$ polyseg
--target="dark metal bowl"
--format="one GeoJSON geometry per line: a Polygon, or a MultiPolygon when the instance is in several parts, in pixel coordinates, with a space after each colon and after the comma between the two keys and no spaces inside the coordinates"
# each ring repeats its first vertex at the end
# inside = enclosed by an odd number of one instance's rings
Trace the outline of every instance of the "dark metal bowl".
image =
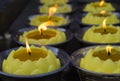
{"type": "MultiPolygon", "coordinates": [[[[80,80],[81,81],[120,81],[120,74],[108,74],[100,73],[89,71],[80,67],[79,66],[80,59],[83,58],[90,48],[91,49],[92,49],[96,47],[97,46],[90,46],[92,47],[88,47],[79,49],[72,53],[71,58],[71,64],[75,70],[77,70],[80,80]]],[[[102,45],[101,44],[101,48],[106,46],[102,45]]]]}
{"type": "MultiPolygon", "coordinates": [[[[72,40],[73,36],[72,32],[63,28],[56,28],[54,29],[58,29],[64,32],[66,36],[66,41],[60,43],[54,44],[49,44],[49,46],[52,46],[61,47],[61,48],[65,46],[66,47],[68,43],[72,40]]],[[[24,45],[25,47],[25,43],[19,41],[19,36],[23,34],[25,31],[29,31],[35,29],[35,27],[29,27],[31,28],[26,28],[20,29],[16,32],[13,34],[12,35],[13,40],[18,44],[20,45],[24,45]]],[[[37,44],[33,44],[38,46],[40,45],[37,44]]],[[[32,45],[31,43],[30,45],[32,45]]]]}
{"type": "MultiPolygon", "coordinates": [[[[61,14],[66,15],[70,15],[77,11],[78,7],[76,5],[72,4],[66,4],[69,5],[71,7],[71,11],[69,12],[56,13],[54,14],[61,14]]],[[[37,13],[44,14],[49,14],[47,13],[39,12],[37,13]]],[[[41,6],[43,6],[45,4],[41,5],[40,4],[39,8],[40,10],[41,6]]],[[[38,9],[37,11],[39,11],[38,9]]],[[[59,5],[58,6],[59,8],[59,5]]]]}
{"type": "MultiPolygon", "coordinates": [[[[64,15],[56,14],[54,16],[63,16],[66,19],[67,22],[66,24],[60,25],[56,27],[65,28],[67,29],[69,28],[70,23],[72,22],[72,21],[68,15],[65,15],[65,14],[64,15]]],[[[39,15],[42,16],[42,15],[45,15],[45,14],[36,14],[36,15],[32,15],[28,17],[28,19],[26,20],[26,24],[25,24],[26,26],[30,27],[31,25],[29,23],[32,17],[33,18],[35,16],[39,15]]],[[[47,15],[47,14],[46,14],[47,15]]]]}
{"type": "Polygon", "coordinates": [[[76,39],[84,46],[97,45],[120,45],[120,42],[116,43],[98,43],[86,41],[82,39],[85,33],[89,28],[90,27],[86,27],[82,28],[79,30],[74,33],[76,34],[74,34],[76,39]]]}
{"type": "Polygon", "coordinates": [[[18,48],[14,48],[7,50],[6,50],[2,52],[0,52],[0,77],[2,80],[3,81],[50,81],[48,80],[53,81],[61,81],[62,72],[68,67],[70,60],[68,54],[64,51],[60,49],[54,47],[46,46],[48,50],[49,49],[52,50],[60,60],[62,65],[61,68],[58,69],[54,71],[42,74],[39,74],[27,76],[26,74],[26,76],[11,74],[9,74],[2,71],[2,64],[4,59],[6,59],[9,54],[12,50],[15,50],[19,48],[17,47],[18,48]]]}
{"type": "MultiPolygon", "coordinates": [[[[76,19],[76,23],[77,21],[81,26],[82,27],[87,27],[95,25],[97,26],[97,24],[90,24],[82,23],[81,21],[83,17],[85,17],[87,13],[78,13],[80,14],[76,17],[75,21],[76,19]]],[[[116,12],[113,12],[113,14],[115,14],[118,18],[119,20],[120,18],[120,13],[116,12]]],[[[111,25],[116,25],[114,26],[120,25],[120,21],[119,23],[113,24],[111,25]]]]}

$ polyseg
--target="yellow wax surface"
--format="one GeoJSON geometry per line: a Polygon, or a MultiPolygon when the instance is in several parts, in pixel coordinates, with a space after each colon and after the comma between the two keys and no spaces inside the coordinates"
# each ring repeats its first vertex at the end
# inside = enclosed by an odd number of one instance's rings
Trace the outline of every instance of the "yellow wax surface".
{"type": "Polygon", "coordinates": [[[25,38],[27,35],[29,44],[35,44],[42,45],[55,44],[60,43],[66,41],[66,37],[65,33],[59,30],[51,29],[53,28],[48,28],[47,30],[43,31],[43,38],[39,38],[41,37],[40,32],[36,29],[26,32],[26,31],[23,33],[24,34],[19,37],[19,41],[25,43],[25,38]],[[36,34],[37,36],[37,37],[35,40],[34,37],[36,34]],[[31,37],[30,39],[29,36],[31,35],[34,35],[32,36],[31,37]]]}
{"type": "MultiPolygon", "coordinates": [[[[107,27],[112,29],[112,28],[117,30],[115,33],[111,34],[112,33],[102,34],[98,32],[99,33],[94,32],[94,30],[102,28],[100,27],[102,26],[96,26],[98,27],[94,26],[93,26],[87,30],[83,36],[83,38],[82,39],[89,42],[103,43],[115,43],[120,42],[120,27],[119,26],[115,27],[111,25],[108,25],[107,27]]],[[[107,30],[107,29],[106,28],[106,30],[107,30]]],[[[112,31],[112,30],[111,29],[111,31],[112,31]]]]}
{"type": "Polygon", "coordinates": [[[109,11],[115,11],[115,8],[110,4],[112,3],[105,2],[103,6],[101,7],[99,7],[99,3],[101,2],[92,2],[88,4],[87,4],[83,10],[83,11],[88,12],[98,12],[102,10],[109,11]]]}
{"type": "Polygon", "coordinates": [[[46,5],[52,5],[56,4],[63,5],[67,3],[69,1],[67,0],[39,0],[40,2],[46,5]]]}
{"type": "MultiPolygon", "coordinates": [[[[63,5],[58,5],[58,7],[56,13],[65,13],[73,11],[72,10],[72,9],[70,5],[65,4],[63,5]]],[[[48,13],[49,9],[51,6],[45,5],[39,7],[39,12],[42,13],[48,13]]]]}
{"type": "MultiPolygon", "coordinates": [[[[94,24],[92,25],[96,24],[94,25],[102,24],[104,19],[107,18],[103,16],[95,16],[94,13],[88,13],[84,16],[86,17],[83,17],[81,22],[85,24],[94,24]],[[93,21],[93,19],[94,19],[94,20],[93,21]]],[[[107,17],[108,18],[106,24],[116,24],[120,22],[116,15],[112,13],[108,16],[107,17]]]]}
{"type": "Polygon", "coordinates": [[[32,26],[37,26],[37,27],[41,24],[48,21],[52,21],[55,25],[55,26],[59,26],[67,24],[67,19],[66,19],[62,16],[52,16],[50,20],[47,15],[36,15],[31,18],[30,19],[30,23],[28,23],[32,26]]]}
{"type": "MultiPolygon", "coordinates": [[[[108,73],[106,74],[116,73],[120,73],[120,60],[116,61],[112,61],[111,58],[110,60],[108,55],[108,59],[104,60],[102,60],[98,57],[94,57],[93,54],[96,52],[100,52],[98,53],[102,54],[104,53],[98,51],[105,50],[107,49],[104,47],[105,48],[98,46],[96,48],[90,49],[88,51],[84,57],[80,60],[80,67],[90,71],[102,73],[108,73]]],[[[120,55],[120,50],[119,52],[120,47],[115,48],[117,47],[113,48],[118,51],[120,55]]]]}
{"type": "Polygon", "coordinates": [[[59,68],[60,68],[61,64],[59,59],[57,58],[56,57],[54,53],[50,50],[49,50],[43,46],[44,47],[39,48],[41,47],[30,46],[32,47],[30,47],[32,51],[30,56],[26,51],[26,48],[25,47],[21,47],[16,50],[11,51],[7,58],[7,59],[4,60],[2,66],[2,68],[3,72],[10,73],[10,74],[23,75],[27,75],[40,74],[50,72],[55,70],[59,68]]]}

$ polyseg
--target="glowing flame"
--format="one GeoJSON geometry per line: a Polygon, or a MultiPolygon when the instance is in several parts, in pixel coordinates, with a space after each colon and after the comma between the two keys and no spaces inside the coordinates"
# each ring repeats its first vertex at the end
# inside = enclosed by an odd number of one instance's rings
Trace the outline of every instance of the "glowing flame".
{"type": "Polygon", "coordinates": [[[106,29],[106,23],[107,19],[106,17],[103,21],[103,23],[102,28],[105,29],[106,29]]]}
{"type": "Polygon", "coordinates": [[[106,46],[107,55],[108,54],[112,53],[111,52],[112,47],[110,46],[106,46]]]}
{"type": "Polygon", "coordinates": [[[29,45],[27,37],[25,38],[26,42],[26,50],[29,55],[31,54],[31,50],[29,45]]]}
{"type": "Polygon", "coordinates": [[[99,13],[103,15],[107,12],[104,10],[103,10],[99,13]]]}
{"type": "Polygon", "coordinates": [[[58,5],[56,3],[55,5],[49,8],[49,17],[50,19],[52,15],[57,11],[58,5]]]}
{"type": "Polygon", "coordinates": [[[101,0],[99,6],[102,7],[105,1],[103,0],[101,0]]]}
{"type": "Polygon", "coordinates": [[[47,27],[50,26],[55,26],[53,22],[52,21],[48,21],[43,23],[38,27],[38,29],[40,33],[41,35],[43,31],[43,30],[47,30],[47,27]]]}

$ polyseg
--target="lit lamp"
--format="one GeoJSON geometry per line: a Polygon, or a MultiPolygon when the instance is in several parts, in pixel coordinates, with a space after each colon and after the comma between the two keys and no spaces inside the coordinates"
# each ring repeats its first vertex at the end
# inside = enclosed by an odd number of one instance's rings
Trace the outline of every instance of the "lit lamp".
{"type": "Polygon", "coordinates": [[[88,3],[83,10],[83,11],[88,12],[98,12],[102,10],[109,11],[115,11],[115,8],[111,5],[112,4],[104,1],[106,0],[101,0],[99,3],[98,1],[94,2],[88,3]]]}
{"type": "Polygon", "coordinates": [[[114,27],[116,26],[110,25],[106,25],[106,20],[107,22],[108,18],[106,18],[103,20],[103,24],[102,25],[94,26],[93,26],[89,28],[85,31],[83,37],[82,35],[82,40],[86,41],[90,43],[96,44],[97,43],[102,44],[106,44],[110,43],[114,44],[115,43],[120,43],[120,37],[119,39],[120,35],[120,27],[118,26],[114,27]]]}
{"type": "Polygon", "coordinates": [[[118,16],[113,13],[105,11],[106,10],[102,10],[98,12],[88,13],[83,17],[81,21],[82,21],[82,24],[91,25],[98,25],[102,23],[104,18],[106,18],[107,16],[108,21],[107,19],[107,24],[119,24],[120,20],[119,22],[118,16]],[[94,18],[94,22],[93,20],[94,18]]]}
{"type": "Polygon", "coordinates": [[[41,24],[48,21],[51,22],[52,22],[56,25],[55,26],[65,25],[67,23],[66,19],[62,16],[53,16],[57,10],[58,8],[58,7],[56,3],[55,5],[49,8],[49,14],[47,15],[36,15],[30,18],[30,25],[34,26],[38,26],[37,27],[41,24]]]}
{"type": "Polygon", "coordinates": [[[54,23],[50,21],[46,21],[48,22],[45,22],[40,25],[39,24],[38,30],[36,29],[28,31],[29,32],[26,31],[20,36],[19,41],[24,43],[25,42],[25,38],[23,37],[27,37],[30,44],[45,45],[55,44],[65,42],[66,40],[66,36],[64,32],[60,30],[51,28],[46,28],[49,26],[54,26],[54,23]]]}
{"type": "Polygon", "coordinates": [[[44,46],[40,47],[36,46],[29,46],[27,40],[26,41],[26,47],[21,46],[21,47],[14,48],[6,50],[2,52],[0,52],[0,66],[1,70],[0,75],[1,75],[0,77],[2,81],[8,81],[6,80],[17,81],[46,81],[50,80],[55,81],[61,80],[62,74],[62,73],[64,70],[69,64],[69,58],[68,54],[64,51],[60,49],[48,46],[44,46]],[[62,62],[62,66],[61,64],[62,62]]]}
{"type": "Polygon", "coordinates": [[[72,64],[75,68],[77,71],[79,75],[81,80],[84,81],[119,81],[120,77],[120,50],[119,51],[120,47],[118,46],[110,46],[100,45],[98,46],[92,46],[79,49],[77,51],[73,52],[73,54],[71,56],[71,60],[72,64]]]}

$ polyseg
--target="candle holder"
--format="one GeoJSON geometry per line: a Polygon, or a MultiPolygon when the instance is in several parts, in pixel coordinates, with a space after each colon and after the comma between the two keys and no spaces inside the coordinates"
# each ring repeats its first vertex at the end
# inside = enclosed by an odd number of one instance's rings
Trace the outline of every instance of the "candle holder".
{"type": "MultiPolygon", "coordinates": [[[[106,0],[104,1],[111,3],[112,7],[113,6],[114,9],[115,7],[115,12],[118,12],[120,9],[120,5],[118,3],[119,1],[106,0]]],[[[83,0],[85,1],[80,0],[76,0],[76,2],[78,2],[83,3],[81,4],[85,6],[83,7],[84,9],[86,5],[89,4],[91,3],[89,2],[96,2],[96,0],[83,0]]],[[[97,0],[97,1],[101,1],[99,0],[97,0]]],[[[84,10],[83,12],[85,12],[84,10]]],[[[82,8],[82,10],[83,10],[83,9],[82,8]]]]}
{"type": "Polygon", "coordinates": [[[49,1],[45,0],[47,1],[41,0],[38,1],[43,4],[50,5],[58,4],[62,5],[72,2],[72,0],[64,0],[60,2],[61,1],[57,1],[49,0],[51,1],[47,0],[49,1]]]}
{"type": "MultiPolygon", "coordinates": [[[[66,29],[62,28],[52,28],[56,30],[57,29],[65,33],[66,39],[66,41],[58,43],[52,44],[48,44],[46,45],[53,46],[61,48],[65,48],[66,49],[70,42],[73,38],[73,33],[70,31],[66,29]]],[[[30,28],[26,28],[20,29],[16,32],[12,34],[13,42],[14,40],[17,44],[22,45],[24,45],[25,47],[25,43],[19,41],[20,34],[21,36],[25,31],[29,31],[35,29],[35,27],[28,27],[30,28]]],[[[28,43],[31,45],[33,45],[42,46],[39,44],[40,45],[36,44],[32,44],[28,43]]]]}
{"type": "Polygon", "coordinates": [[[79,41],[82,46],[86,46],[97,45],[120,45],[120,42],[112,43],[103,43],[91,42],[83,40],[83,37],[85,33],[90,27],[86,27],[82,28],[80,30],[76,31],[74,35],[75,35],[75,38],[79,41]]]}
{"type": "Polygon", "coordinates": [[[61,63],[61,67],[58,69],[57,70],[46,73],[41,74],[27,75],[18,75],[6,73],[2,71],[2,64],[3,60],[7,58],[8,54],[13,50],[17,50],[19,48],[14,48],[6,50],[2,52],[0,52],[0,76],[1,74],[0,79],[1,77],[2,81],[46,81],[51,80],[52,81],[56,81],[60,80],[61,81],[62,77],[62,74],[67,67],[68,67],[70,60],[68,54],[64,51],[60,49],[54,47],[46,46],[46,48],[51,50],[55,55],[56,53],[57,58],[59,58],[61,63]]]}
{"type": "MultiPolygon", "coordinates": [[[[78,22],[79,23],[81,27],[87,27],[95,25],[96,26],[101,25],[99,24],[87,24],[82,22],[83,17],[84,17],[89,13],[84,13],[80,14],[80,12],[78,16],[76,16],[76,20],[75,18],[76,22],[78,22]]],[[[116,12],[112,13],[119,19],[120,19],[120,14],[116,12]]],[[[120,25],[120,20],[118,23],[114,23],[114,24],[111,23],[113,25],[116,25],[114,26],[120,25]]],[[[93,21],[93,20],[94,19],[90,20],[93,21]]],[[[109,18],[108,19],[109,21],[109,18]]],[[[101,23],[102,25],[102,22],[101,23]]],[[[108,24],[108,23],[107,22],[107,24],[108,24]]],[[[109,24],[110,24],[110,23],[109,23],[109,24]]]]}
{"type": "MultiPolygon", "coordinates": [[[[82,57],[83,58],[86,54],[88,51],[89,50],[94,48],[98,46],[89,46],[91,47],[87,47],[79,49],[76,51],[72,53],[71,58],[71,63],[73,67],[73,69],[77,70],[79,77],[80,81],[119,81],[120,77],[120,74],[108,74],[95,72],[84,69],[80,67],[79,68],[79,64],[82,57]]],[[[100,45],[101,48],[105,47],[105,45],[100,45]]],[[[115,46],[113,47],[117,47],[119,46],[115,46]]]]}
{"type": "MultiPolygon", "coordinates": [[[[32,15],[28,17],[28,19],[26,20],[26,26],[30,27],[30,26],[38,27],[41,23],[47,22],[49,20],[47,16],[48,14],[35,14],[35,15],[32,15]],[[34,17],[34,22],[38,17],[39,19],[38,22],[40,22],[40,18],[39,17],[45,17],[44,19],[41,19],[41,23],[39,23],[39,25],[36,25],[34,24],[34,25],[31,25],[30,23],[34,17]],[[45,16],[46,16],[46,17],[45,16]]],[[[53,16],[53,18],[50,18],[54,20],[53,22],[58,24],[55,25],[55,27],[65,28],[65,29],[68,29],[69,28],[69,26],[71,24],[72,21],[69,16],[64,14],[64,15],[56,14],[53,16]],[[55,20],[54,18],[56,18],[55,20]],[[57,19],[59,19],[57,20],[57,19]]],[[[36,22],[37,22],[37,21],[36,22]]]]}
{"type": "MultiPolygon", "coordinates": [[[[56,13],[54,14],[59,14],[70,15],[75,12],[78,8],[79,7],[77,7],[73,4],[65,4],[65,5],[64,7],[64,3],[63,5],[60,5],[60,9],[58,4],[58,9],[56,13]],[[68,6],[69,10],[66,10],[68,6]],[[62,10],[63,9],[65,10],[62,10]]],[[[51,5],[50,6],[48,5],[43,5],[45,4],[39,6],[39,12],[37,13],[44,14],[48,14],[48,10],[51,5]],[[44,7],[45,7],[45,8],[44,9],[44,7]],[[41,8],[42,8],[42,9],[41,10],[41,8]]]]}

